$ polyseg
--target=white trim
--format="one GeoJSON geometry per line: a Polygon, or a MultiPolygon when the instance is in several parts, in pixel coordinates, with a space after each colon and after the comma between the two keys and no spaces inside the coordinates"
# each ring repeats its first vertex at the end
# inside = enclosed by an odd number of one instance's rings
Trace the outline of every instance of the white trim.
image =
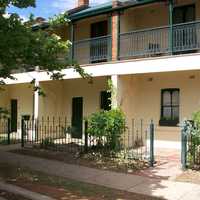
{"type": "MultiPolygon", "coordinates": [[[[108,76],[117,75],[140,74],[148,73],[169,72],[181,71],[192,70],[200,70],[200,54],[187,54],[189,55],[173,56],[169,56],[161,57],[157,58],[139,59],[127,61],[122,61],[110,63],[99,64],[91,65],[83,67],[87,73],[91,74],[93,77],[108,76]]],[[[32,79],[37,77],[37,81],[51,81],[50,75],[45,72],[29,72],[25,73],[16,74],[12,75],[17,79],[15,80],[5,79],[6,84],[10,84],[29,83],[32,79]]],[[[72,79],[81,78],[79,74],[72,69],[66,69],[61,72],[65,74],[64,79],[72,79]]]]}

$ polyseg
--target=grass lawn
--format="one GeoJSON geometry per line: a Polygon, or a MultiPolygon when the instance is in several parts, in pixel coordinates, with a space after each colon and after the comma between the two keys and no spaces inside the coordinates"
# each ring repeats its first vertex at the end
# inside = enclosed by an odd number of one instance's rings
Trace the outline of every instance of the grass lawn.
{"type": "MultiPolygon", "coordinates": [[[[25,168],[21,168],[16,166],[5,164],[0,164],[0,179],[9,183],[22,187],[31,191],[36,192],[53,197],[58,200],[159,200],[158,198],[150,197],[142,195],[130,193],[123,191],[115,190],[100,186],[93,185],[75,181],[74,180],[66,179],[54,176],[49,176],[43,173],[38,172],[25,168]]],[[[9,200],[16,200],[18,199],[13,199],[9,198],[9,200]]],[[[25,200],[27,199],[19,198],[21,200],[25,200]]]]}

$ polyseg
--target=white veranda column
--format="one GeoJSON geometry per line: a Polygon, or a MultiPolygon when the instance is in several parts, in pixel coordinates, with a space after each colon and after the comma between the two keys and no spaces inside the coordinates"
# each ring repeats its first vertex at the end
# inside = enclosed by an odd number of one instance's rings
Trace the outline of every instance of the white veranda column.
{"type": "Polygon", "coordinates": [[[118,107],[119,106],[118,99],[118,93],[119,83],[119,79],[118,75],[112,75],[111,77],[112,85],[113,89],[112,87],[112,108],[114,108],[114,109],[118,107]]]}
{"type": "MultiPolygon", "coordinates": [[[[34,91],[34,96],[33,100],[34,98],[33,107],[33,115],[34,123],[31,125],[33,126],[32,130],[32,134],[29,134],[30,136],[29,140],[36,141],[37,139],[37,122],[39,115],[39,93],[38,89],[34,91]]],[[[35,88],[39,88],[40,84],[39,86],[39,80],[38,82],[36,78],[34,85],[35,88]]]]}
{"type": "MultiPolygon", "coordinates": [[[[34,114],[33,112],[34,116],[34,120],[35,118],[37,121],[39,114],[39,93],[38,88],[35,92],[34,90],[34,114]]],[[[39,86],[39,80],[38,82],[36,79],[34,87],[35,86],[37,89],[39,86]]]]}

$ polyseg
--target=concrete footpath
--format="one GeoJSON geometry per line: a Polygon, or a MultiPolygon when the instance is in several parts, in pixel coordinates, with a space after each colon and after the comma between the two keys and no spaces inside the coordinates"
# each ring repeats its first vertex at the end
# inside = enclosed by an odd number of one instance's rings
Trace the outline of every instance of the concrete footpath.
{"type": "Polygon", "coordinates": [[[0,150],[0,163],[8,163],[18,165],[22,167],[28,167],[33,170],[41,171],[50,175],[54,175],[75,180],[89,183],[126,191],[136,193],[148,195],[152,196],[161,197],[168,200],[200,200],[200,185],[197,185],[189,183],[184,183],[166,180],[157,179],[149,178],[144,176],[132,175],[94,169],[82,166],[68,164],[61,162],[21,155],[16,154],[0,150]]]}

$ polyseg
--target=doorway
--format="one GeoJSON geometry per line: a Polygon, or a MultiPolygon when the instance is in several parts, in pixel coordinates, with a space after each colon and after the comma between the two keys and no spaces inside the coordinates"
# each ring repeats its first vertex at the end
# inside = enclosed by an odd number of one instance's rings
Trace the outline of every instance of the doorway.
{"type": "Polygon", "coordinates": [[[74,97],[72,100],[72,131],[71,129],[72,134],[72,138],[76,138],[80,139],[82,138],[83,126],[83,97],[74,97]]]}
{"type": "Polygon", "coordinates": [[[11,132],[17,132],[17,118],[18,112],[17,107],[18,103],[16,99],[12,99],[11,102],[11,132]]]}
{"type": "Polygon", "coordinates": [[[104,21],[102,21],[91,24],[91,38],[92,38],[90,46],[90,61],[91,63],[106,62],[107,60],[108,51],[108,47],[107,38],[103,38],[103,37],[108,35],[108,21],[106,20],[104,21]],[[94,39],[97,38],[99,39],[94,39]]]}
{"type": "Polygon", "coordinates": [[[188,51],[194,51],[195,48],[197,44],[196,27],[195,23],[186,24],[184,23],[194,22],[196,18],[195,4],[191,4],[193,5],[179,6],[181,7],[175,7],[173,13],[173,20],[174,28],[173,39],[174,37],[173,43],[173,47],[174,51],[179,53],[180,52],[188,53],[188,51]]]}

